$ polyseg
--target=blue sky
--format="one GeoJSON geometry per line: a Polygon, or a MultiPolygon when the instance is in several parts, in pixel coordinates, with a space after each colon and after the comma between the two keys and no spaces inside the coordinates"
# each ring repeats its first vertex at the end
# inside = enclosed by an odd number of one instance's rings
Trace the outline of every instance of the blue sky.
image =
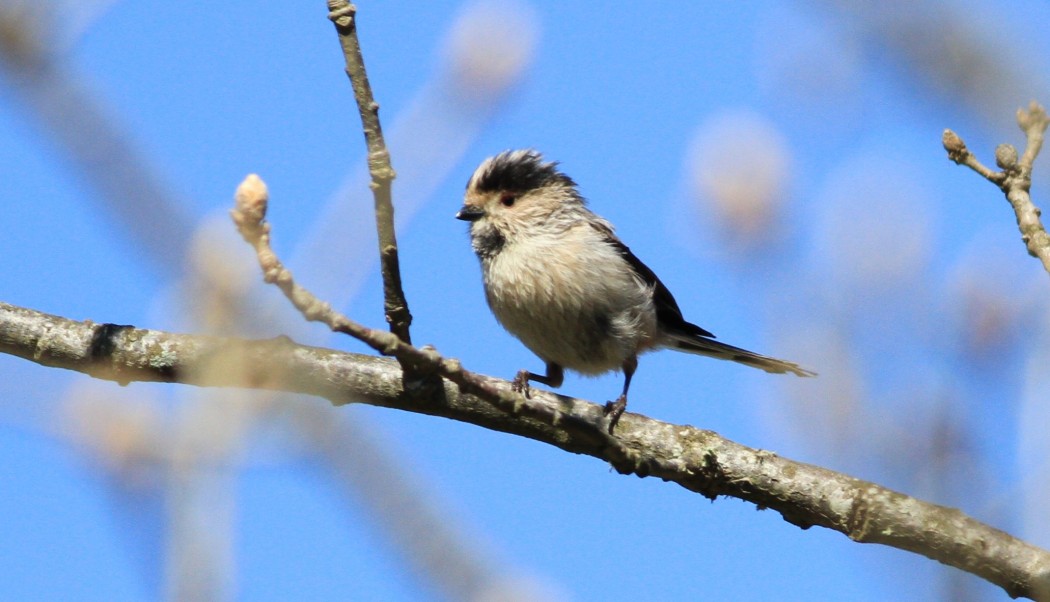
{"type": "MultiPolygon", "coordinates": [[[[801,363],[821,374],[807,382],[670,352],[642,356],[629,410],[717,431],[740,443],[852,474],[967,512],[1046,548],[1047,441],[1043,425],[1050,333],[1045,271],[1024,252],[1010,209],[994,187],[945,159],[939,136],[950,126],[988,163],[998,142],[1023,143],[1012,114],[1033,97],[1050,103],[1046,39],[1037,35],[1050,10],[1039,3],[935,2],[867,9],[836,3],[695,3],[590,7],[580,3],[493,5],[438,1],[359,3],[360,41],[392,152],[404,284],[414,318],[413,335],[477,371],[505,377],[542,364],[496,324],[487,309],[463,224],[453,219],[468,175],[483,158],[507,148],[532,147],[561,162],[591,204],[673,291],[687,317],[731,343],[801,363]]],[[[367,325],[383,325],[360,125],[324,2],[219,4],[139,2],[64,3],[37,18],[37,33],[60,67],[58,82],[91,101],[56,119],[8,62],[0,86],[0,175],[6,199],[0,221],[0,300],[68,317],[182,331],[231,330],[364,351],[364,346],[300,323],[275,292],[257,284],[257,269],[225,217],[237,183],[258,172],[270,186],[274,244],[303,282],[367,325]],[[132,180],[119,152],[84,124],[98,110],[151,174],[151,188],[132,180]],[[205,299],[226,287],[247,299],[237,327],[207,311],[205,299]]],[[[361,491],[281,418],[257,410],[269,397],[142,384],[121,387],[0,355],[0,599],[150,600],[187,586],[175,561],[196,560],[220,574],[217,597],[251,600],[441,599],[408,561],[361,491]],[[157,457],[174,448],[205,457],[188,476],[157,457]]],[[[668,483],[620,476],[596,460],[452,421],[363,406],[331,408],[315,399],[287,402],[364,433],[400,464],[419,501],[450,521],[478,556],[527,593],[563,600],[693,599],[870,600],[1001,596],[983,582],[900,550],[856,544],[826,529],[802,530],[736,499],[707,500],[668,483]]],[[[561,392],[603,403],[620,391],[620,376],[568,377],[561,392]]],[[[1034,199],[1045,204],[1046,156],[1037,161],[1034,199]]]]}

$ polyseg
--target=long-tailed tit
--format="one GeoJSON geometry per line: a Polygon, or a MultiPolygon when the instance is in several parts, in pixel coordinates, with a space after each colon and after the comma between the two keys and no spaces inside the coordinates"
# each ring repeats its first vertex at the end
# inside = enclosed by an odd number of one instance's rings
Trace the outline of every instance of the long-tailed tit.
{"type": "Polygon", "coordinates": [[[487,302],[499,322],[547,364],[544,376],[521,369],[514,380],[515,388],[528,394],[528,380],[557,388],[563,383],[563,368],[591,376],[620,369],[625,376],[622,394],[604,407],[612,431],[626,407],[628,390],[638,362],[638,355],[651,349],[668,348],[740,363],[774,373],[790,372],[802,377],[815,375],[794,363],[772,358],[716,341],[712,333],[685,320],[672,294],[646,265],[615,235],[611,224],[588,209],[573,180],[534,150],[506,151],[481,163],[467,183],[464,205],[455,217],[469,222],[472,246],[480,260],[487,302]]]}

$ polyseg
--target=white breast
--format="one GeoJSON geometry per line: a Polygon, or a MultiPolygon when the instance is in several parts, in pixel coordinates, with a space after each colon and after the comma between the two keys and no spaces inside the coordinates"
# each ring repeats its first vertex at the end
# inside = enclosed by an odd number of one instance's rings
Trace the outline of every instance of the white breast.
{"type": "Polygon", "coordinates": [[[483,261],[483,273],[488,302],[499,322],[542,359],[585,374],[597,374],[619,368],[624,360],[656,338],[656,320],[651,291],[633,272],[617,250],[588,225],[551,237],[533,237],[507,244],[498,254],[483,261]]]}

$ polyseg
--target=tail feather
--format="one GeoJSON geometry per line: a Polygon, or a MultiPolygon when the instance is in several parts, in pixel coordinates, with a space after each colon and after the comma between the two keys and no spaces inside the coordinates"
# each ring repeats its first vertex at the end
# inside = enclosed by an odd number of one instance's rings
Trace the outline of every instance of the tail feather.
{"type": "Polygon", "coordinates": [[[677,350],[706,356],[718,359],[732,361],[760,369],[772,373],[792,373],[801,377],[809,377],[816,376],[815,372],[805,369],[794,363],[762,355],[708,338],[687,334],[669,333],[666,346],[677,350]]]}

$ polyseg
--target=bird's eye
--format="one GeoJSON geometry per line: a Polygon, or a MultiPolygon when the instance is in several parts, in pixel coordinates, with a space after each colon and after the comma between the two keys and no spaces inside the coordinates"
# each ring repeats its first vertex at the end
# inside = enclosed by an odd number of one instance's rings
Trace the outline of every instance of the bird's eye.
{"type": "Polygon", "coordinates": [[[516,196],[510,193],[503,193],[500,198],[500,203],[506,207],[510,207],[514,205],[516,201],[516,196]]]}

